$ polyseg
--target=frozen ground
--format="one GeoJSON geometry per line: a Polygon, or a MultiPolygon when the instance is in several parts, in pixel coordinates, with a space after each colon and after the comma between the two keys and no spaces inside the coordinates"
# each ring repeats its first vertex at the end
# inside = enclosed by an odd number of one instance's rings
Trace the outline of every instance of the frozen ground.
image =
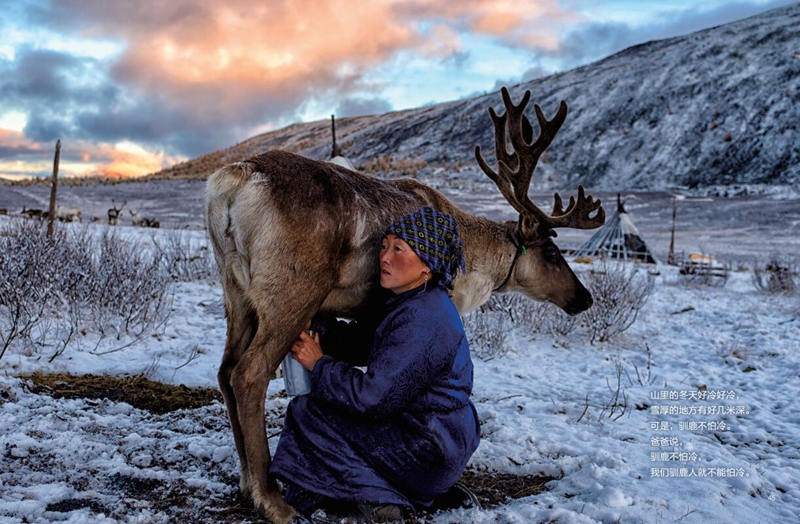
{"type": "MultiPolygon", "coordinates": [[[[485,362],[476,358],[474,400],[482,422],[482,442],[471,462],[473,468],[502,473],[555,476],[545,492],[487,510],[461,510],[434,516],[436,523],[613,523],[795,523],[800,510],[800,357],[800,303],[797,296],[770,296],[756,291],[749,272],[734,272],[726,287],[695,287],[683,285],[673,267],[661,267],[655,290],[633,327],[611,343],[591,345],[579,331],[564,341],[511,329],[508,354],[485,362]],[[608,417],[619,370],[627,408],[622,418],[608,417]]],[[[238,470],[232,438],[222,404],[156,415],[111,400],[58,400],[34,393],[14,375],[37,370],[82,373],[141,374],[169,383],[213,387],[226,332],[218,284],[186,283],[174,286],[174,310],[164,335],[123,350],[102,354],[113,346],[78,340],[50,364],[46,355],[9,351],[0,362],[0,523],[174,522],[179,513],[194,522],[218,522],[219,509],[234,504],[238,470]],[[141,496],[120,497],[120,485],[157,492],[160,485],[178,486],[190,495],[188,508],[141,496]]],[[[744,258],[777,250],[797,253],[798,200],[752,197],[680,202],[681,217],[698,216],[703,224],[690,226],[684,217],[678,247],[689,251],[707,241],[711,252],[744,258]]],[[[666,194],[632,196],[627,206],[645,236],[663,259],[671,209],[666,194]]],[[[458,192],[465,207],[495,218],[513,218],[496,200],[458,192]]],[[[272,448],[287,400],[280,398],[282,380],[270,384],[268,414],[272,448]]],[[[193,192],[185,201],[200,202],[202,185],[190,185],[193,192]]],[[[177,211],[199,224],[188,203],[177,211]]],[[[141,237],[145,232],[125,227],[125,234],[141,237]]],[[[563,233],[561,244],[575,237],[563,233]]]]}

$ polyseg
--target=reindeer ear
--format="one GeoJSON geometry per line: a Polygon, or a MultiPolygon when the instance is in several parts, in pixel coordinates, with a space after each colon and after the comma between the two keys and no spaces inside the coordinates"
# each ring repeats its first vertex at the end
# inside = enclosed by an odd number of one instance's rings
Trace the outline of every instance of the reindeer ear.
{"type": "Polygon", "coordinates": [[[523,242],[534,240],[540,236],[540,227],[536,220],[530,216],[521,215],[518,224],[518,231],[523,242]]]}

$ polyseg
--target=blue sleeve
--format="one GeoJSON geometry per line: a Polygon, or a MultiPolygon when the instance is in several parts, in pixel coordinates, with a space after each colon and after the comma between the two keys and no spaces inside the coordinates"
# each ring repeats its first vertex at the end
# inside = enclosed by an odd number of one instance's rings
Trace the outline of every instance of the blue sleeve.
{"type": "Polygon", "coordinates": [[[384,335],[377,340],[369,367],[365,372],[327,356],[318,361],[312,371],[312,395],[346,412],[379,418],[410,407],[418,397],[425,390],[452,365],[457,345],[447,343],[445,324],[440,317],[408,308],[398,312],[393,318],[388,320],[383,330],[384,335]]]}

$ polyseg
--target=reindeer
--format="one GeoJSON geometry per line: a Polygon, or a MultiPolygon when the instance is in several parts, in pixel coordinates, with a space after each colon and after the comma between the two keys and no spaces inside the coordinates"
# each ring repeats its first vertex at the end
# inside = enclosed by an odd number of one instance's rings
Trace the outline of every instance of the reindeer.
{"type": "Polygon", "coordinates": [[[281,524],[300,517],[280,497],[275,480],[267,475],[271,460],[265,430],[264,404],[268,383],[296,336],[317,313],[353,318],[369,305],[379,277],[378,250],[383,230],[396,218],[426,204],[452,215],[458,222],[465,249],[467,272],[456,280],[452,298],[461,313],[477,308],[495,292],[519,291],[533,299],[552,302],[572,316],[591,307],[592,295],[579,281],[552,240],[556,228],[592,229],[602,225],[606,217],[600,201],[584,195],[583,186],[565,209],[558,193],[549,216],[530,200],[527,193],[538,158],[550,144],[567,116],[567,107],[563,100],[553,120],[546,120],[538,104],[534,107],[541,133],[534,143],[532,126],[523,113],[531,94],[527,91],[519,105],[514,105],[506,88],[501,89],[506,112],[499,116],[489,108],[494,127],[497,172],[484,161],[478,145],[475,150],[477,162],[520,216],[517,222],[499,223],[464,212],[432,188],[412,179],[378,180],[329,163],[310,160],[288,152],[274,151],[218,169],[207,181],[207,225],[223,287],[227,326],[227,337],[218,379],[226,404],[241,465],[240,487],[262,516],[281,524]],[[506,128],[515,151],[506,151],[506,128]]]}
{"type": "Polygon", "coordinates": [[[131,216],[132,225],[136,227],[141,227],[160,228],[160,222],[154,218],[141,217],[139,211],[128,210],[131,216]]]}
{"type": "Polygon", "coordinates": [[[140,216],[140,212],[139,211],[129,210],[129,212],[131,216],[131,222],[134,227],[135,227],[139,226],[143,224],[143,220],[140,216]]]}
{"type": "Polygon", "coordinates": [[[21,217],[30,219],[33,218],[37,218],[41,219],[43,218],[47,218],[46,212],[40,209],[26,209],[23,205],[23,209],[20,214],[21,217]]]}
{"type": "Polygon", "coordinates": [[[112,199],[112,208],[108,209],[108,225],[117,225],[121,223],[120,213],[125,206],[126,205],[126,201],[122,204],[120,208],[116,208],[116,205],[114,199],[112,199]]]}
{"type": "Polygon", "coordinates": [[[82,223],[82,212],[80,208],[74,207],[61,206],[57,206],[56,211],[56,216],[59,221],[73,222],[77,221],[82,223]]]}

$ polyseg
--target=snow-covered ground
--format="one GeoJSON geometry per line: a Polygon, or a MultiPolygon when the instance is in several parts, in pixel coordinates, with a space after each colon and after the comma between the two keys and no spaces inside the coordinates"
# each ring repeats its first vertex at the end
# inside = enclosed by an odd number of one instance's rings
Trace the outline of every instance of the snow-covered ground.
{"type": "MultiPolygon", "coordinates": [[[[482,443],[470,462],[473,468],[497,472],[555,477],[544,493],[514,500],[495,509],[457,511],[435,515],[436,523],[622,522],[751,523],[796,522],[800,511],[800,405],[800,302],[797,296],[769,295],[756,291],[749,272],[733,272],[726,287],[695,287],[683,285],[674,267],[661,267],[654,291],[633,327],[611,342],[592,345],[578,330],[563,341],[514,329],[508,335],[509,352],[486,362],[475,358],[474,400],[482,422],[482,443]],[[621,369],[620,399],[629,407],[610,416],[608,408],[617,389],[617,369],[621,369]]],[[[193,496],[188,499],[198,522],[216,522],[216,508],[233,504],[238,476],[238,461],[224,406],[218,403],[206,407],[157,415],[109,400],[59,400],[33,393],[16,375],[37,370],[83,374],[145,375],[156,381],[214,388],[226,330],[219,284],[196,282],[175,284],[171,318],[164,334],[132,347],[108,353],[112,342],[72,344],[50,364],[46,355],[9,351],[0,361],[0,523],[175,522],[176,509],[169,503],[115,497],[108,485],[135,481],[137,486],[180,485],[193,496]]],[[[280,394],[283,380],[273,380],[269,387],[268,421],[273,451],[286,400],[280,394]]],[[[127,233],[143,237],[151,233],[126,228],[127,233]]]]}

